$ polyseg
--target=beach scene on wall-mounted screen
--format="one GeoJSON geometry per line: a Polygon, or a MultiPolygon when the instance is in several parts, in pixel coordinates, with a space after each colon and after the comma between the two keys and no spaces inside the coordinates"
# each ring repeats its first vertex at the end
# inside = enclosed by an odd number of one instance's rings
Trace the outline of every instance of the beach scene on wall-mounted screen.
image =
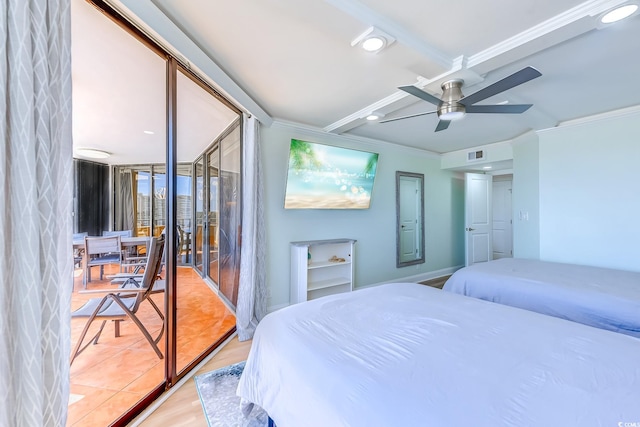
{"type": "Polygon", "coordinates": [[[370,205],[379,154],[314,143],[300,140],[292,139],[290,147],[287,180],[285,196],[285,209],[367,209],[370,205]]]}

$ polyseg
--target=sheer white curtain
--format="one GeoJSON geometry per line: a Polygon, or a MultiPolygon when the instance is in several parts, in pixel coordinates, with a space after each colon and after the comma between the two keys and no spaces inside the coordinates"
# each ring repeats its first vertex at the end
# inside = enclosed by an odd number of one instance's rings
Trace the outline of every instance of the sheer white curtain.
{"type": "Polygon", "coordinates": [[[260,153],[259,122],[253,117],[249,117],[245,115],[243,119],[244,136],[243,141],[243,164],[242,239],[240,270],[240,279],[236,312],[236,323],[239,341],[251,339],[256,326],[266,313],[266,296],[265,239],[262,173],[260,153]]]}
{"type": "Polygon", "coordinates": [[[65,426],[69,391],[70,302],[73,268],[71,237],[72,181],[70,32],[70,0],[1,0],[0,7],[0,186],[2,193],[0,213],[0,426],[65,426]]]}

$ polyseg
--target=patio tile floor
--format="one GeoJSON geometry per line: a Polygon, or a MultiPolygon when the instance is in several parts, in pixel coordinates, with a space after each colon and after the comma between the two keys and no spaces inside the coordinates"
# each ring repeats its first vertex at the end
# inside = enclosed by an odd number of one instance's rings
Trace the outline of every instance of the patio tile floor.
{"type": "MultiPolygon", "coordinates": [[[[91,345],[78,356],[71,367],[71,395],[67,427],[102,426],[109,425],[163,381],[164,371],[164,359],[159,359],[151,347],[134,324],[128,320],[121,323],[121,337],[115,338],[113,322],[106,324],[97,345],[91,345]]],[[[177,347],[178,372],[207,348],[225,334],[235,325],[235,316],[191,267],[178,267],[178,289],[177,318],[178,328],[177,347]]],[[[153,337],[157,336],[162,326],[161,320],[148,302],[143,302],[137,315],[153,337]]],[[[80,270],[76,270],[71,310],[77,309],[88,299],[103,295],[79,293],[83,288],[80,270]]],[[[73,318],[71,322],[71,348],[73,348],[86,322],[84,318],[73,318]]],[[[86,289],[101,289],[111,286],[108,279],[101,281],[93,279],[86,289]]],[[[156,294],[151,296],[159,307],[164,307],[163,294],[156,294]]],[[[101,322],[95,320],[91,329],[96,331],[101,322]]],[[[164,351],[162,340],[159,347],[164,351]]],[[[110,274],[117,272],[113,270],[105,273],[110,274]]],[[[89,330],[88,337],[93,336],[89,330]]]]}

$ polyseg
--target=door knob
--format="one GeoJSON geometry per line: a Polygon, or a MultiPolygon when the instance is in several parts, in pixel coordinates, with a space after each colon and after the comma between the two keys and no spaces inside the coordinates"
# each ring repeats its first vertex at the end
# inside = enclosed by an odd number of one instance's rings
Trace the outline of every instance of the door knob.
{"type": "Polygon", "coordinates": [[[466,231],[473,231],[476,229],[468,227],[467,226],[466,231]]]}

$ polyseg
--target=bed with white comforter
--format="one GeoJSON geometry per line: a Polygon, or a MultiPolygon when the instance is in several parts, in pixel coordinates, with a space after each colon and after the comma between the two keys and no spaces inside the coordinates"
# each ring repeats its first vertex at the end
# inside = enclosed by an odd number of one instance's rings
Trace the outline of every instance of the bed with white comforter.
{"type": "Polygon", "coordinates": [[[322,298],[291,306],[267,315],[258,326],[237,392],[246,404],[252,402],[264,408],[279,427],[346,426],[467,426],[480,427],[515,426],[618,426],[620,422],[640,422],[640,339],[532,312],[458,295],[417,284],[400,283],[380,286],[322,298]]]}
{"type": "Polygon", "coordinates": [[[527,259],[506,258],[488,262],[475,264],[456,271],[445,283],[443,290],[558,317],[600,328],[640,337],[640,273],[635,272],[527,259]]]}

